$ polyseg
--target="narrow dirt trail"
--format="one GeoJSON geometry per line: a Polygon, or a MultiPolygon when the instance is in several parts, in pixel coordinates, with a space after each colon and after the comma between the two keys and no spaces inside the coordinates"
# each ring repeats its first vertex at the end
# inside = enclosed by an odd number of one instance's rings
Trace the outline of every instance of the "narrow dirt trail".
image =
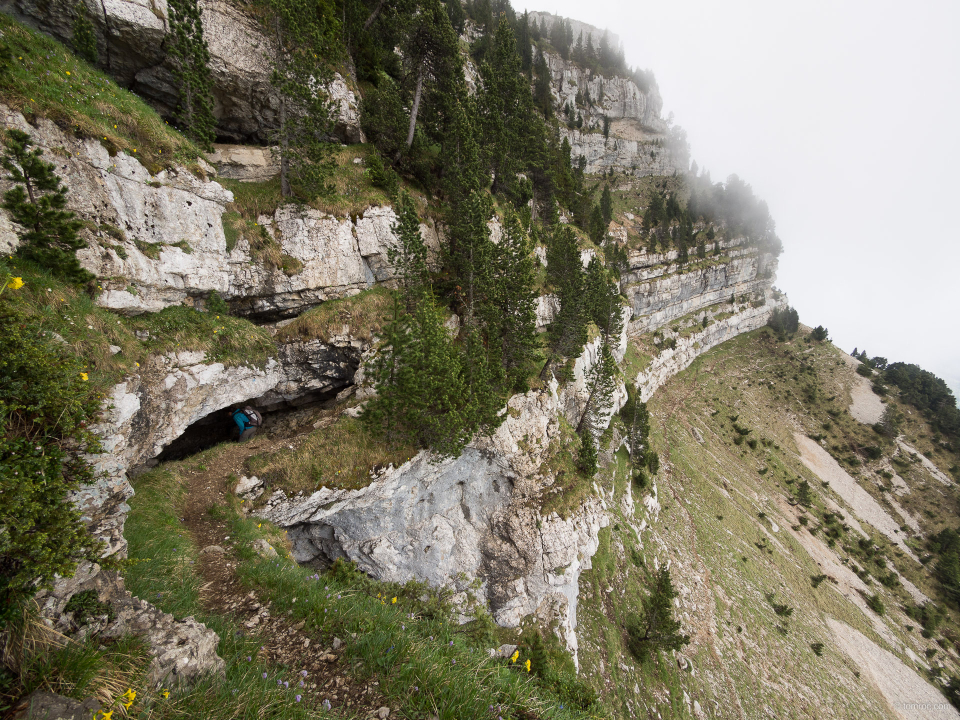
{"type": "Polygon", "coordinates": [[[261,640],[259,659],[288,670],[291,676],[287,680],[309,706],[332,709],[334,714],[351,718],[374,718],[380,708],[389,707],[389,702],[379,693],[377,681],[359,682],[341,659],[344,646],[330,638],[317,637],[304,628],[305,623],[271,613],[271,603],[261,603],[256,592],[246,590],[236,576],[237,560],[231,552],[233,545],[225,519],[211,509],[226,506],[234,481],[231,476],[239,477],[245,474],[245,463],[251,456],[297,446],[307,438],[306,433],[289,436],[259,436],[246,443],[232,445],[214,459],[192,466],[189,459],[182,463],[186,494],[182,521],[201,553],[197,569],[203,580],[200,599],[208,611],[223,615],[233,615],[245,631],[261,640]]]}

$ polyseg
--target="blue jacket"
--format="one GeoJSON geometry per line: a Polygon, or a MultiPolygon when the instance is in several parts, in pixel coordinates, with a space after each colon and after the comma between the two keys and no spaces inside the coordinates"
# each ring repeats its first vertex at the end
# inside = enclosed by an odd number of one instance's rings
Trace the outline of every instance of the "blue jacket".
{"type": "Polygon", "coordinates": [[[232,418],[237,425],[242,434],[247,428],[253,426],[246,414],[240,409],[238,409],[233,412],[232,418]]]}

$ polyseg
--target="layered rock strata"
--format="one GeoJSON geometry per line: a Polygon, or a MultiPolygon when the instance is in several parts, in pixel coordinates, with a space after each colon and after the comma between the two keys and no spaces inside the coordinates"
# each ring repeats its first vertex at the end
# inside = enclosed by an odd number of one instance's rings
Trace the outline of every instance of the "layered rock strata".
{"type": "MultiPolygon", "coordinates": [[[[278,124],[278,99],[269,81],[273,46],[256,20],[234,4],[221,0],[205,0],[200,2],[204,35],[209,47],[218,137],[235,141],[267,143],[278,124]]],[[[166,49],[170,26],[166,1],[128,0],[82,0],[95,29],[101,68],[108,73],[122,86],[147,99],[165,116],[170,116],[179,98],[166,49]]],[[[0,10],[70,46],[72,42],[75,8],[72,0],[0,0],[0,10]]],[[[360,123],[357,97],[346,78],[338,73],[328,87],[334,118],[334,134],[344,142],[365,142],[360,123]]]]}
{"type": "MultiPolygon", "coordinates": [[[[350,296],[393,277],[386,251],[397,241],[392,229],[397,217],[391,207],[372,207],[356,218],[339,218],[315,210],[284,206],[261,218],[251,232],[263,233],[287,264],[284,269],[265,259],[243,233],[229,249],[222,219],[234,197],[218,183],[203,179],[180,167],[151,174],[136,158],[122,153],[113,156],[95,139],[79,140],[66,134],[51,122],[42,119],[34,129],[21,115],[0,106],[5,126],[29,132],[68,189],[68,207],[95,228],[82,231],[89,247],[77,253],[82,265],[97,276],[103,289],[96,299],[99,305],[128,314],[156,311],[172,305],[203,301],[213,290],[219,293],[237,313],[270,319],[293,316],[328,299],[350,296]]],[[[4,210],[0,212],[0,250],[10,252],[18,242],[4,210]]],[[[421,225],[423,237],[433,252],[439,250],[439,236],[433,227],[421,225]]]]}

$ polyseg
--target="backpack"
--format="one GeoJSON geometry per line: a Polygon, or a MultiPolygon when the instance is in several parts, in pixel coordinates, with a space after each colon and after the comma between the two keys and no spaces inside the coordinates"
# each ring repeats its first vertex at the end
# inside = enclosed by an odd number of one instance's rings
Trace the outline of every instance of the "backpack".
{"type": "Polygon", "coordinates": [[[243,407],[243,412],[249,420],[250,424],[254,427],[260,427],[262,424],[262,417],[258,411],[249,406],[243,407]]]}

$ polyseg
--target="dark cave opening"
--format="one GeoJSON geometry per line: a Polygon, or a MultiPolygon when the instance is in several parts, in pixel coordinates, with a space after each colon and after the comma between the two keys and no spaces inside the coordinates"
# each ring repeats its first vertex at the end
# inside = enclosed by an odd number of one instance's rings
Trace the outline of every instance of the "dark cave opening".
{"type": "Polygon", "coordinates": [[[236,440],[238,432],[230,413],[235,407],[251,406],[261,414],[264,422],[256,434],[287,434],[292,426],[297,426],[297,415],[306,417],[311,411],[326,409],[336,404],[338,395],[350,384],[323,391],[308,393],[293,399],[278,399],[273,391],[262,397],[245,400],[217,410],[196,421],[187,427],[184,432],[164,448],[159,455],[143,464],[145,469],[163,462],[181,460],[222,443],[236,440]]]}

